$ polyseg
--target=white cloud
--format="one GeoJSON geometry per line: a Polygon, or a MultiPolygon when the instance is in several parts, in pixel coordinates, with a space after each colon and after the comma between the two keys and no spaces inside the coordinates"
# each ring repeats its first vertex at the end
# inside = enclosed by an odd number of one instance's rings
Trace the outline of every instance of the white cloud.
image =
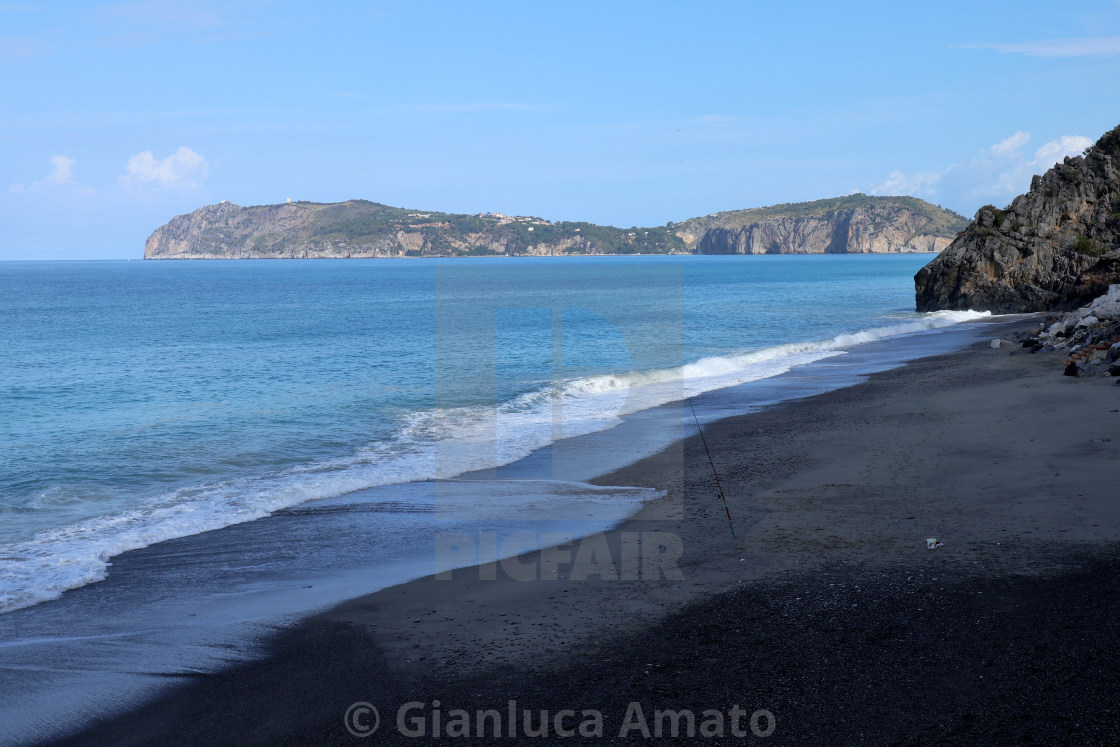
{"type": "Polygon", "coordinates": [[[1039,166],[1042,170],[1046,170],[1067,156],[1079,155],[1094,142],[1089,138],[1082,136],[1063,136],[1058,139],[1045,144],[1036,151],[1033,165],[1039,166]]]}
{"type": "Polygon", "coordinates": [[[21,183],[10,184],[8,190],[15,193],[31,190],[40,190],[52,188],[66,187],[84,191],[92,192],[92,188],[79,184],[76,180],[74,170],[76,160],[60,154],[49,156],[51,171],[43,178],[34,182],[28,186],[21,183]]]}
{"type": "Polygon", "coordinates": [[[63,186],[64,185],[71,185],[75,183],[73,167],[76,165],[76,160],[63,155],[52,155],[49,160],[52,166],[51,172],[42,180],[36,184],[63,186]]]}
{"type": "Polygon", "coordinates": [[[919,172],[909,175],[895,169],[889,175],[886,181],[881,184],[873,194],[881,193],[894,195],[901,194],[911,194],[930,189],[935,189],[944,173],[926,172],[919,172]]]}
{"type": "Polygon", "coordinates": [[[199,186],[208,175],[209,165],[205,158],[191,149],[184,146],[171,155],[163,159],[156,159],[151,151],[145,151],[131,156],[128,160],[126,171],[119,179],[122,184],[141,185],[148,184],[163,188],[183,188],[187,189],[199,186]]]}
{"type": "Polygon", "coordinates": [[[870,190],[871,194],[898,194],[911,195],[956,206],[962,212],[968,214],[982,203],[1005,204],[1029,188],[1031,177],[1044,172],[1067,156],[1078,155],[1093,142],[1085,136],[1065,135],[1045,143],[1034,151],[1033,158],[1023,153],[1023,148],[1031,139],[1030,133],[1017,131],[1008,137],[984,149],[979,157],[960,163],[952,164],[942,170],[907,173],[899,170],[892,171],[882,183],[870,190]]]}
{"type": "Polygon", "coordinates": [[[988,150],[991,154],[998,156],[1013,154],[1017,151],[1030,140],[1030,134],[1022,131],[1016,131],[1015,133],[997,144],[991,146],[988,150]]]}
{"type": "Polygon", "coordinates": [[[1120,56],[1120,35],[1111,37],[1089,37],[1058,39],[1024,43],[1003,44],[999,43],[985,43],[964,45],[969,48],[989,49],[1003,53],[1018,54],[1039,57],[1058,57],[1063,58],[1093,56],[1120,56]]]}

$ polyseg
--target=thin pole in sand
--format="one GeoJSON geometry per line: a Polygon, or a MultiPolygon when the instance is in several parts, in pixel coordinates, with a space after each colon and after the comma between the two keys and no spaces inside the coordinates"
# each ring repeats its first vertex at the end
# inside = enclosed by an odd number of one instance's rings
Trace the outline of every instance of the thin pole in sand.
{"type": "Polygon", "coordinates": [[[695,410],[691,397],[686,397],[693,415],[699,434],[713,472],[717,487],[718,493],[723,502],[732,536],[736,538],[735,532],[727,501],[725,496],[709,449],[697,416],[695,410]]]}

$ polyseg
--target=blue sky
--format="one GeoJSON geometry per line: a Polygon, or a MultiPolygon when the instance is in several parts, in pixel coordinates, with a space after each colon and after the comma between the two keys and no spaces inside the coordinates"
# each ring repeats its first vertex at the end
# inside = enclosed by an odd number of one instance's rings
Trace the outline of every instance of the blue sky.
{"type": "Polygon", "coordinates": [[[0,259],[141,257],[147,234],[172,216],[225,198],[244,204],[363,198],[393,205],[461,212],[493,211],[624,225],[656,225],[717,211],[852,193],[914,194],[971,216],[982,203],[1005,204],[1049,165],[1120,123],[1120,2],[861,3],[649,2],[118,2],[0,2],[0,259]]]}

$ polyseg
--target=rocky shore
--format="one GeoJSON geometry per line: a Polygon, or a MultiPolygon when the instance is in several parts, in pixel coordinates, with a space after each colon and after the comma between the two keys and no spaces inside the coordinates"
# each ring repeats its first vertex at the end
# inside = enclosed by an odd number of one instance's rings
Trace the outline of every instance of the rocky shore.
{"type": "MultiPolygon", "coordinates": [[[[1042,325],[1025,332],[1022,347],[1033,353],[1050,353],[1056,351],[1068,355],[1061,362],[1066,376],[1081,377],[1095,376],[1120,377],[1120,285],[1112,285],[1108,292],[1087,305],[1058,317],[1047,317],[1042,325]]],[[[1001,342],[993,339],[993,347],[999,347],[1001,342]]]]}

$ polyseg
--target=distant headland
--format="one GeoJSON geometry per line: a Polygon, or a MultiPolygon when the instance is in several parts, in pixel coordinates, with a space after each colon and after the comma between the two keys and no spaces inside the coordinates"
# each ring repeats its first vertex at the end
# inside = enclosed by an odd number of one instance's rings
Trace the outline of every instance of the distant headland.
{"type": "Polygon", "coordinates": [[[337,203],[290,202],[282,204],[244,207],[227,201],[176,217],[154,231],[145,244],[145,259],[226,259],[605,255],[617,254],[792,254],[936,252],[944,249],[969,222],[963,216],[913,197],[880,197],[857,194],[844,197],[711,214],[661,226],[626,229],[583,222],[559,221],[497,213],[457,214],[392,207],[360,199],[337,203]]]}

